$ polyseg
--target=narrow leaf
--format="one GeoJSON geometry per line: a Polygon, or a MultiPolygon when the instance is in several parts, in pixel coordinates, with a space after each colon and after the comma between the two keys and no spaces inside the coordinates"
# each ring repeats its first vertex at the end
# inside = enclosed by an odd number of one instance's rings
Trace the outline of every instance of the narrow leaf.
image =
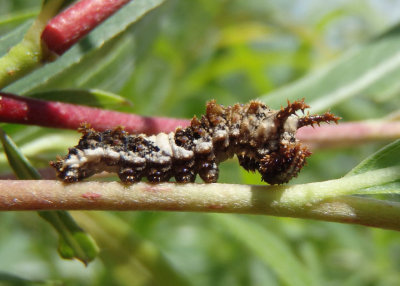
{"type": "MultiPolygon", "coordinates": [[[[346,176],[351,176],[359,174],[366,172],[388,167],[393,166],[400,166],[400,140],[397,140],[392,143],[387,145],[362,161],[362,162],[350,171],[346,176]]],[[[371,187],[363,189],[356,193],[363,194],[400,194],[400,180],[390,183],[371,187]]]]}
{"type": "Polygon", "coordinates": [[[39,12],[38,10],[25,10],[27,11],[16,12],[6,15],[0,18],[0,27],[3,26],[9,25],[16,24],[28,19],[35,17],[39,12]]]}
{"type": "Polygon", "coordinates": [[[212,217],[244,245],[256,256],[260,258],[264,263],[274,271],[284,285],[293,285],[297,286],[302,285],[313,285],[310,273],[308,272],[306,268],[287,245],[275,235],[262,227],[249,220],[245,220],[237,216],[227,215],[216,215],[212,217]]]}
{"type": "Polygon", "coordinates": [[[34,98],[45,100],[64,102],[68,103],[85,105],[95,107],[108,107],[108,108],[125,105],[132,105],[132,103],[126,99],[116,94],[96,89],[82,90],[84,89],[68,89],[64,90],[53,90],[41,92],[34,93],[29,95],[29,97],[34,98]]]}
{"type": "Polygon", "coordinates": [[[99,250],[93,238],[86,233],[77,224],[67,211],[55,211],[51,212],[47,211],[40,211],[39,215],[53,226],[59,234],[59,242],[58,251],[61,256],[66,259],[71,259],[75,258],[81,261],[86,265],[96,257],[99,251],[99,250]]]}
{"type": "MultiPolygon", "coordinates": [[[[64,211],[42,211],[38,214],[51,224],[55,228],[59,235],[59,252],[62,257],[69,259],[75,258],[87,264],[97,256],[98,248],[93,239],[78,226],[68,212],[64,211]]],[[[5,152],[12,168],[19,179],[40,179],[40,175],[37,171],[23,155],[11,139],[6,135],[4,131],[0,129],[0,138],[5,152]]]]}
{"type": "Polygon", "coordinates": [[[10,165],[19,179],[40,179],[40,175],[37,171],[29,162],[24,155],[20,152],[18,148],[9,136],[0,128],[0,138],[5,152],[10,165]]]}
{"type": "Polygon", "coordinates": [[[63,4],[62,0],[49,0],[43,3],[42,9],[37,18],[26,33],[21,42],[11,48],[4,56],[0,58],[0,87],[4,87],[22,77],[41,65],[43,61],[47,56],[46,50],[42,49],[40,38],[43,29],[49,19],[55,15],[63,4]]]}
{"type": "MultiPolygon", "coordinates": [[[[152,285],[181,286],[192,285],[191,281],[165,257],[158,245],[143,239],[134,232],[133,227],[116,215],[110,212],[77,212],[72,214],[91,232],[103,249],[106,249],[102,255],[105,266],[114,269],[121,265],[129,269],[133,270],[139,266],[141,269],[145,269],[147,278],[149,273],[153,283],[141,283],[138,285],[152,285]]],[[[135,276],[135,272],[130,271],[125,281],[136,279],[142,278],[135,276]]]]}
{"type": "Polygon", "coordinates": [[[136,0],[129,3],[99,26],[86,37],[62,56],[57,61],[42,68],[34,73],[27,76],[23,79],[7,87],[7,91],[22,94],[26,93],[36,88],[62,73],[67,69],[71,68],[79,63],[92,52],[101,49],[107,43],[113,40],[130,26],[138,21],[146,14],[157,7],[165,1],[162,0],[136,0]]]}
{"type": "Polygon", "coordinates": [[[48,281],[42,280],[34,280],[26,279],[16,275],[8,273],[2,272],[0,272],[0,285],[5,286],[58,286],[62,285],[62,281],[56,281],[46,280],[48,281]]]}
{"type": "Polygon", "coordinates": [[[365,172],[388,167],[398,165],[400,166],[400,140],[397,140],[392,143],[384,147],[364,160],[358,165],[350,171],[347,175],[348,176],[364,173],[365,172]]]}
{"type": "Polygon", "coordinates": [[[272,92],[261,97],[261,99],[276,109],[285,103],[286,99],[293,100],[306,97],[308,103],[311,107],[312,112],[318,112],[323,111],[351,97],[367,93],[372,90],[376,97],[381,92],[384,85],[386,89],[393,85],[398,85],[398,75],[400,72],[400,54],[399,50],[400,40],[399,25],[372,41],[357,49],[349,51],[337,60],[330,64],[307,75],[294,83],[272,92]]]}
{"type": "Polygon", "coordinates": [[[20,41],[24,38],[23,37],[33,22],[30,20],[19,26],[0,38],[0,54],[1,56],[8,52],[11,47],[15,45],[20,41]]]}

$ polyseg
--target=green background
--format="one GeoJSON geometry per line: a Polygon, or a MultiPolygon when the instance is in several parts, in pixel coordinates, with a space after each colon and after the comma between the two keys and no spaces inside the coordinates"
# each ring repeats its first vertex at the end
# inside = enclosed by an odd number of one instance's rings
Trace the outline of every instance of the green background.
{"type": "MultiPolygon", "coordinates": [[[[381,119],[399,110],[400,68],[396,65],[400,44],[398,23],[400,19],[400,1],[228,1],[194,0],[138,1],[137,6],[144,16],[138,20],[128,13],[112,18],[91,35],[53,63],[8,86],[5,90],[17,94],[73,102],[144,115],[188,118],[203,114],[206,100],[216,99],[218,103],[228,105],[260,97],[274,108],[286,104],[286,100],[302,98],[319,112],[329,109],[345,121],[381,119]],[[107,96],[69,92],[63,89],[101,89],[121,96],[107,96]],[[121,33],[117,23],[130,22],[129,27],[121,33]]],[[[86,267],[81,262],[62,260],[57,253],[56,233],[33,212],[10,212],[0,214],[0,284],[11,285],[82,285],[398,285],[400,281],[400,235],[396,232],[355,226],[295,219],[256,216],[153,212],[96,212],[76,215],[76,219],[91,233],[101,247],[100,257],[86,267]]],[[[1,124],[37,169],[46,168],[49,161],[75,144],[79,136],[76,132],[20,125],[1,124]]],[[[365,158],[388,142],[363,144],[349,148],[319,150],[308,160],[308,165],[292,183],[302,183],[337,178],[344,175],[365,158]]],[[[40,8],[40,1],[12,1],[0,0],[0,53],[4,54],[10,46],[18,42],[40,8]]],[[[233,159],[221,165],[220,182],[261,184],[259,176],[244,172],[233,159]]],[[[5,178],[11,172],[5,157],[0,154],[0,169],[5,178]]],[[[397,200],[392,194],[388,199],[397,200]]]]}

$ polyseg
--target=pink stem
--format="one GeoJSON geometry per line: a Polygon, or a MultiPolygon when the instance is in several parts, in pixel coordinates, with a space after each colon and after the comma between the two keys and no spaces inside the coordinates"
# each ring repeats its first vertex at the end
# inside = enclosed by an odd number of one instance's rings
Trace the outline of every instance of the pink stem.
{"type": "Polygon", "coordinates": [[[16,123],[68,129],[76,129],[84,122],[89,123],[95,130],[102,131],[119,126],[125,127],[125,130],[131,133],[143,133],[150,134],[174,131],[177,126],[185,127],[189,124],[189,120],[157,117],[147,117],[131,114],[105,110],[78,105],[64,103],[39,100],[4,93],[0,93],[0,122],[16,123]]]}
{"type": "Polygon", "coordinates": [[[67,50],[78,41],[87,34],[99,24],[113,14],[121,7],[126,4],[130,0],[82,0],[71,6],[49,21],[42,34],[41,38],[49,50],[59,55],[63,54],[67,50]]]}
{"type": "Polygon", "coordinates": [[[316,128],[309,126],[299,129],[297,133],[297,138],[304,143],[314,148],[321,148],[338,147],[351,146],[356,144],[385,139],[386,140],[391,140],[400,138],[400,121],[371,121],[369,122],[350,122],[340,123],[337,125],[326,125],[316,128]]]}
{"type": "MultiPolygon", "coordinates": [[[[125,130],[131,133],[140,133],[153,134],[161,132],[170,132],[175,130],[178,126],[185,127],[190,124],[190,120],[158,117],[147,117],[131,114],[105,110],[78,105],[64,103],[39,100],[8,94],[0,93],[0,122],[17,123],[50,127],[72,129],[76,129],[84,122],[88,123],[95,129],[99,131],[103,131],[107,129],[111,129],[119,125],[125,127],[125,130]]],[[[356,122],[340,123],[337,125],[325,125],[314,128],[309,126],[298,129],[297,138],[304,143],[314,148],[325,148],[335,146],[350,146],[354,144],[363,142],[383,139],[388,140],[400,138],[400,121],[377,121],[373,122],[356,122]]]]}

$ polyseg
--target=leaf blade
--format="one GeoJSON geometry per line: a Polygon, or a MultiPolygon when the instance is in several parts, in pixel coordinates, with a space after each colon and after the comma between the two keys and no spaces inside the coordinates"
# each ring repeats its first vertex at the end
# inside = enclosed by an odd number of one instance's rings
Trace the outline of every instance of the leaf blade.
{"type": "Polygon", "coordinates": [[[123,97],[113,93],[102,90],[96,89],[90,89],[86,90],[82,89],[64,89],[60,90],[52,90],[40,92],[33,93],[29,95],[29,97],[38,99],[62,102],[76,104],[85,105],[95,107],[108,107],[108,108],[128,105],[132,106],[133,104],[128,100],[123,97]]]}
{"type": "Polygon", "coordinates": [[[3,147],[9,162],[16,175],[20,179],[40,179],[41,176],[38,172],[29,162],[23,155],[15,144],[9,136],[0,128],[0,139],[3,145],[3,147]]]}
{"type": "Polygon", "coordinates": [[[127,29],[131,25],[135,23],[145,15],[162,4],[164,0],[140,0],[136,1],[131,1],[100,25],[81,41],[67,52],[55,62],[47,65],[22,79],[8,86],[5,91],[18,94],[25,94],[46,83],[62,73],[67,69],[79,63],[88,55],[92,52],[97,50],[115,38],[127,29]]]}
{"type": "Polygon", "coordinates": [[[391,85],[397,84],[396,75],[400,70],[400,52],[397,50],[400,43],[400,26],[397,26],[373,40],[356,49],[350,50],[337,60],[324,67],[314,71],[297,81],[270,93],[261,96],[260,99],[266,102],[274,108],[278,108],[287,99],[291,101],[302,98],[306,98],[308,103],[311,107],[312,112],[320,112],[325,110],[350,98],[367,92],[373,90],[379,94],[377,87],[383,83],[391,85]]]}
{"type": "Polygon", "coordinates": [[[245,220],[236,216],[228,215],[222,214],[224,215],[214,215],[213,217],[218,223],[223,225],[225,229],[238,239],[251,251],[263,261],[267,265],[272,269],[285,285],[293,285],[297,286],[302,285],[314,285],[310,274],[305,267],[293,253],[284,242],[280,241],[278,237],[265,229],[249,220],[245,220]]]}
{"type": "MultiPolygon", "coordinates": [[[[38,214],[52,225],[56,230],[59,235],[59,253],[63,258],[70,259],[75,258],[81,261],[86,265],[96,257],[99,250],[94,240],[80,228],[67,211],[42,211],[38,214]]],[[[19,179],[40,179],[40,175],[37,171],[23,155],[19,150],[10,137],[8,137],[4,131],[0,128],[0,139],[11,166],[19,179]]]]}
{"type": "Polygon", "coordinates": [[[359,164],[350,171],[346,176],[350,176],[374,170],[391,166],[399,165],[400,151],[400,139],[385,146],[365,159],[359,164]]]}

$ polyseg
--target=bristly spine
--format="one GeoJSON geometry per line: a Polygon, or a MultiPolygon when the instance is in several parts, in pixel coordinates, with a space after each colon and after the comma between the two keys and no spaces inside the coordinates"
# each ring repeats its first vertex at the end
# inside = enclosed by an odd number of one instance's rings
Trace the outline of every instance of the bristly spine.
{"type": "Polygon", "coordinates": [[[167,181],[173,176],[178,183],[194,182],[197,174],[207,183],[217,182],[219,172],[218,164],[236,155],[241,166],[248,171],[258,171],[265,182],[272,184],[280,184],[288,182],[291,178],[295,177],[306,162],[306,158],[312,153],[296,139],[296,130],[304,126],[318,124],[322,122],[337,122],[339,118],[328,112],[322,115],[307,115],[300,117],[295,112],[309,108],[302,100],[291,103],[288,100],[288,106],[279,110],[273,110],[259,101],[252,101],[246,105],[238,104],[232,106],[224,107],[213,100],[207,103],[206,114],[199,119],[194,116],[189,127],[185,128],[177,128],[175,132],[167,134],[161,133],[153,136],[129,134],[119,127],[102,132],[98,132],[84,125],[80,130],[83,135],[77,146],[69,149],[69,153],[64,157],[50,163],[57,170],[57,176],[65,182],[76,182],[100,172],[105,171],[117,173],[123,183],[129,184],[140,181],[144,177],[154,183],[167,181]]]}

